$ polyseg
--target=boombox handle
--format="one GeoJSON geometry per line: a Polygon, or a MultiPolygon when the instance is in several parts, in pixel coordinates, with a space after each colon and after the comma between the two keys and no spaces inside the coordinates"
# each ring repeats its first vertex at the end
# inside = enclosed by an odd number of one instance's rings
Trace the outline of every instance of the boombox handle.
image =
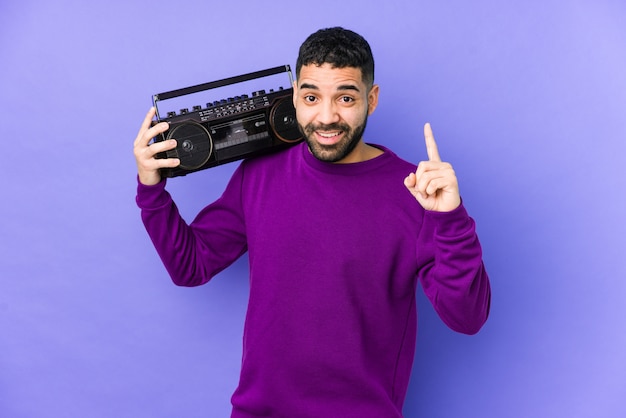
{"type": "Polygon", "coordinates": [[[207,90],[221,87],[277,74],[284,72],[288,73],[290,81],[290,87],[293,83],[293,78],[289,64],[281,66],[232,77],[179,89],[153,95],[153,102],[156,109],[158,100],[165,100],[189,94],[196,93],[207,90]]]}

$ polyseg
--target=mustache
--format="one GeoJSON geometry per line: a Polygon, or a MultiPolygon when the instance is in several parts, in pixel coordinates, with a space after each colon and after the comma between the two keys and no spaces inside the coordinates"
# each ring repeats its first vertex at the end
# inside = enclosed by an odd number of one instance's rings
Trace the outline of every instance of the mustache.
{"type": "Polygon", "coordinates": [[[315,131],[342,131],[346,132],[350,130],[350,127],[346,124],[339,123],[325,124],[315,124],[309,123],[304,128],[305,133],[312,133],[315,131]]]}

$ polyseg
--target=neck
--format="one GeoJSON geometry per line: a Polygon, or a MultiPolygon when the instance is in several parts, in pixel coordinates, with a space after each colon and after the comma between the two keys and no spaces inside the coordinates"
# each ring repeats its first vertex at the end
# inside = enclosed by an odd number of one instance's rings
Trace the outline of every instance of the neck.
{"type": "Polygon", "coordinates": [[[351,153],[341,160],[336,162],[336,164],[343,164],[356,163],[366,161],[375,158],[384,152],[380,149],[372,146],[366,143],[362,140],[360,140],[356,147],[352,151],[351,153]]]}

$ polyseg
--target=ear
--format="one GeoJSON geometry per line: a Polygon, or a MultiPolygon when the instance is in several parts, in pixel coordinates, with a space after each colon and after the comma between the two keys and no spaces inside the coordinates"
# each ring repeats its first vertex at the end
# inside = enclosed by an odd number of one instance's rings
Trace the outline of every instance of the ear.
{"type": "Polygon", "coordinates": [[[379,86],[380,85],[374,84],[368,93],[368,116],[372,114],[376,108],[378,104],[379,92],[379,86]]]}

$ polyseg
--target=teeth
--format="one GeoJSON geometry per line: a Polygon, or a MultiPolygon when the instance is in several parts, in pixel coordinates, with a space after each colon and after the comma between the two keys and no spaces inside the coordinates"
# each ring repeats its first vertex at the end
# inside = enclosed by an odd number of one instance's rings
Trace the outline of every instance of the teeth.
{"type": "Polygon", "coordinates": [[[339,132],[331,133],[326,133],[318,132],[319,135],[326,138],[331,138],[340,134],[339,132]]]}

